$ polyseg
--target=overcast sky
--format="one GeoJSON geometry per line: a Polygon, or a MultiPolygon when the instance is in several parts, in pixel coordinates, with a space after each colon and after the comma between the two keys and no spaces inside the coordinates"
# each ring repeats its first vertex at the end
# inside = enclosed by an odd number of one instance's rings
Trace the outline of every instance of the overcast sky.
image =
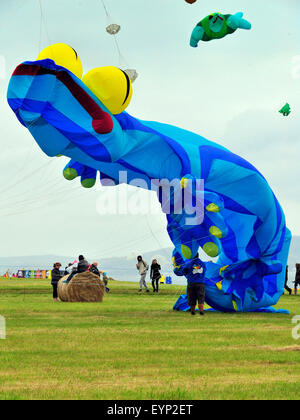
{"type": "MultiPolygon", "coordinates": [[[[247,159],[259,169],[268,180],[286,214],[288,224],[294,235],[300,235],[300,141],[299,136],[300,94],[300,29],[298,21],[300,6],[299,0],[200,0],[192,6],[181,0],[104,0],[114,21],[122,26],[118,39],[121,50],[130,67],[138,69],[139,77],[134,86],[134,95],[128,112],[139,118],[170,123],[196,132],[227,147],[247,159]],[[197,50],[189,47],[190,33],[196,23],[212,11],[227,13],[244,11],[246,19],[252,21],[253,31],[240,31],[222,40],[201,44],[197,50]],[[277,112],[286,102],[290,102],[293,112],[287,119],[277,112]]],[[[97,210],[108,194],[99,187],[92,191],[81,188],[78,180],[70,183],[62,178],[62,170],[66,162],[65,158],[47,158],[40,150],[27,130],[19,124],[6,102],[7,85],[12,71],[22,61],[35,59],[39,51],[50,43],[65,42],[77,50],[83,62],[84,72],[103,65],[120,65],[113,38],[105,32],[107,20],[100,0],[41,0],[45,20],[41,26],[39,0],[0,0],[0,95],[1,182],[1,256],[44,254],[76,255],[83,252],[90,258],[129,255],[133,252],[143,252],[171,245],[165,230],[165,216],[160,213],[136,216],[130,215],[101,215],[97,210]]],[[[147,191],[137,193],[144,201],[149,197],[154,208],[157,198],[147,191]]],[[[112,203],[114,199],[114,192],[110,191],[112,203]]],[[[136,191],[129,187],[131,196],[136,191]]]]}

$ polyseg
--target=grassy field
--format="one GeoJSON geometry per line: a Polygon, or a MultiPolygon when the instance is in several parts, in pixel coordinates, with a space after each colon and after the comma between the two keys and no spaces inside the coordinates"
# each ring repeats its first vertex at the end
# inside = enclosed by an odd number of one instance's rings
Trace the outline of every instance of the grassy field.
{"type": "Polygon", "coordinates": [[[0,314],[7,319],[7,339],[0,341],[0,399],[284,399],[300,399],[300,342],[292,338],[292,316],[300,313],[300,297],[283,296],[278,306],[290,310],[292,315],[262,314],[230,314],[208,313],[203,317],[171,311],[177,297],[183,290],[182,286],[163,286],[160,294],[137,294],[137,284],[114,282],[110,283],[111,290],[102,304],[52,303],[49,281],[37,280],[18,280],[0,279],[0,314]]]}

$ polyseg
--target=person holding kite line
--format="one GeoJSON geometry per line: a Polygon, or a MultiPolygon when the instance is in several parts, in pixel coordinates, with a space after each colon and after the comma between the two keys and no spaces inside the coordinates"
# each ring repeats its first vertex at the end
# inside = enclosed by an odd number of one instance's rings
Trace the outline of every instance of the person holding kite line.
{"type": "Polygon", "coordinates": [[[174,273],[179,276],[186,276],[188,285],[187,289],[188,301],[191,309],[191,315],[195,315],[195,310],[197,302],[198,302],[199,311],[200,315],[204,315],[205,291],[205,276],[206,268],[204,263],[200,259],[198,253],[194,258],[188,260],[181,265],[177,265],[175,260],[174,273]]]}

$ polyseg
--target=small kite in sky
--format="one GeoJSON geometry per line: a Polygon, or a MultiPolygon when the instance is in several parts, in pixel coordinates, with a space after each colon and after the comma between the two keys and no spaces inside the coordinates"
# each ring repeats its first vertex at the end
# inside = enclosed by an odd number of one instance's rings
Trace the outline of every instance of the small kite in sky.
{"type": "Polygon", "coordinates": [[[285,116],[285,117],[290,115],[291,111],[290,105],[287,102],[286,105],[283,106],[279,112],[285,116]]]}

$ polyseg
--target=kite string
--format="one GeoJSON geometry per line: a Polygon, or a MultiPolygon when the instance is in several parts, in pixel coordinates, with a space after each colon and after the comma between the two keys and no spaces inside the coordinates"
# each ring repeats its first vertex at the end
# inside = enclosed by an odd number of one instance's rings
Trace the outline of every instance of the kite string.
{"type": "MultiPolygon", "coordinates": [[[[123,54],[122,54],[120,46],[117,39],[116,34],[113,35],[113,36],[119,58],[119,67],[122,68],[124,63],[125,65],[125,66],[129,67],[129,66],[126,59],[125,59],[123,54]]],[[[104,9],[106,16],[108,20],[112,20],[112,19],[105,4],[104,0],[100,0],[104,9]]]]}
{"type": "Polygon", "coordinates": [[[41,0],[39,0],[40,12],[40,22],[39,39],[38,54],[40,53],[42,44],[42,9],[41,0]]]}
{"type": "Polygon", "coordinates": [[[110,17],[107,10],[106,5],[105,6],[104,0],[99,0],[101,1],[107,17],[108,19],[110,17]]]}
{"type": "MultiPolygon", "coordinates": [[[[24,152],[24,161],[22,158],[22,163],[20,168],[16,171],[14,171],[13,176],[14,177],[10,179],[11,183],[11,184],[6,185],[5,189],[0,190],[0,194],[7,191],[18,184],[23,181],[23,179],[16,182],[13,180],[18,178],[21,176],[23,176],[23,172],[30,157],[33,153],[34,146],[32,141],[27,151],[24,152]]],[[[28,130],[35,125],[35,121],[29,122],[26,126],[28,130]]]]}
{"type": "Polygon", "coordinates": [[[46,21],[43,10],[42,1],[43,0],[39,0],[40,11],[41,15],[41,27],[43,23],[44,25],[45,31],[47,39],[49,43],[50,46],[52,44],[51,39],[49,35],[49,34],[46,21]]]}
{"type": "Polygon", "coordinates": [[[52,165],[53,161],[50,161],[46,163],[30,172],[25,176],[21,179],[17,180],[17,181],[1,190],[0,193],[2,194],[7,191],[11,189],[17,185],[21,183],[23,183],[23,181],[29,178],[33,175],[40,171],[42,169],[46,166],[52,165]]]}

